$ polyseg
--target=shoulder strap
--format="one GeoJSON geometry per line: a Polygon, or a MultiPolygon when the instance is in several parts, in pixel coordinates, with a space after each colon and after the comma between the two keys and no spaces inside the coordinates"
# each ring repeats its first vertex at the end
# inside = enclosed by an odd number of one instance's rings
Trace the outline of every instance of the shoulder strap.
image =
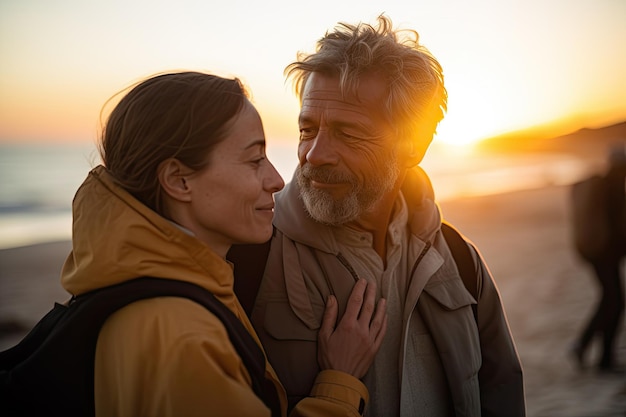
{"type": "MultiPolygon", "coordinates": [[[[460,233],[451,225],[445,222],[442,222],[441,230],[448,245],[451,251],[461,277],[466,288],[474,298],[478,301],[478,277],[476,273],[474,260],[467,243],[460,233]]],[[[477,305],[473,303],[472,308],[476,319],[477,317],[477,305]]]]}
{"type": "Polygon", "coordinates": [[[235,265],[234,272],[234,291],[239,301],[248,315],[250,317],[263,276],[266,265],[271,244],[271,239],[262,244],[233,245],[227,254],[227,259],[235,265]]]}
{"type": "MultiPolygon", "coordinates": [[[[143,299],[162,296],[175,296],[188,298],[204,306],[220,319],[227,330],[232,343],[238,352],[251,377],[254,391],[268,406],[275,415],[279,415],[278,398],[272,383],[265,378],[265,358],[261,349],[234,314],[208,291],[193,284],[175,280],[145,277],[101,289],[76,297],[69,307],[57,305],[55,309],[63,308],[60,320],[37,350],[24,361],[11,370],[7,390],[2,386],[2,408],[8,400],[18,409],[53,410],[65,415],[94,415],[94,394],[93,390],[95,350],[99,330],[110,314],[130,303],[143,299]],[[50,396],[44,398],[47,392],[50,396]]],[[[37,340],[41,336],[29,335],[25,339],[37,340]]]]}

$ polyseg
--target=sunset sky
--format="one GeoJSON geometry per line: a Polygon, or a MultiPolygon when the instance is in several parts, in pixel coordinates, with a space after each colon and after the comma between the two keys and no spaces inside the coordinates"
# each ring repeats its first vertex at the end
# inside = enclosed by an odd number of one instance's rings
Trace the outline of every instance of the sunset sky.
{"type": "Polygon", "coordinates": [[[0,11],[0,142],[93,142],[98,134],[101,107],[109,97],[133,82],[157,72],[183,69],[207,71],[240,77],[251,89],[254,102],[263,117],[268,140],[296,140],[298,104],[282,75],[284,67],[295,59],[296,51],[313,51],[315,41],[338,22],[372,22],[384,11],[398,27],[417,29],[423,43],[441,61],[449,94],[449,111],[439,129],[438,141],[466,142],[514,130],[557,122],[568,132],[583,127],[597,127],[626,119],[626,0],[394,0],[368,1],[364,0],[300,2],[296,1],[120,0],[99,1],[79,0],[1,0],[0,11]]]}

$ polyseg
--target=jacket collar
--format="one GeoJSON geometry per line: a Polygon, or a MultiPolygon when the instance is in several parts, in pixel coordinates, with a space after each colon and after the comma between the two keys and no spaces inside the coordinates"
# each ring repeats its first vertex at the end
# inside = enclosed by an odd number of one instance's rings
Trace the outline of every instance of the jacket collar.
{"type": "MultiPolygon", "coordinates": [[[[333,228],[338,226],[330,226],[317,222],[309,216],[299,195],[299,188],[294,176],[281,192],[277,193],[275,197],[277,207],[273,224],[284,233],[290,239],[329,253],[338,254],[338,249],[334,236],[333,228]]],[[[441,219],[440,211],[434,200],[434,192],[430,180],[425,172],[419,166],[408,171],[401,189],[409,210],[409,222],[411,233],[424,241],[429,241],[433,239],[435,234],[440,227],[441,219]]]]}

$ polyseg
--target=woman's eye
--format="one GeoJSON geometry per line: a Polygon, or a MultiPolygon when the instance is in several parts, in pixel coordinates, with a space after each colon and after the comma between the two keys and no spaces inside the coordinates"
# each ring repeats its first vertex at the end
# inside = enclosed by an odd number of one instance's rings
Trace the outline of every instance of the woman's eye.
{"type": "Polygon", "coordinates": [[[266,158],[265,156],[259,156],[261,157],[257,157],[249,161],[252,163],[252,164],[257,165],[261,164],[266,158]]]}

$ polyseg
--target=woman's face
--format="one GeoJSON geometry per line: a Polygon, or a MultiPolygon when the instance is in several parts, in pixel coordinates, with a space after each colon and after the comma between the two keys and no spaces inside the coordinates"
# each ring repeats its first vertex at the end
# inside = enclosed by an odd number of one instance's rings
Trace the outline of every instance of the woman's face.
{"type": "Polygon", "coordinates": [[[191,230],[198,238],[206,243],[219,254],[224,256],[232,244],[245,243],[262,243],[271,238],[274,203],[273,194],[283,188],[284,181],[268,159],[265,152],[265,136],[260,116],[252,104],[247,99],[240,113],[230,122],[231,126],[226,138],[214,147],[209,157],[208,166],[185,179],[191,192],[187,222],[183,225],[191,230]]]}

